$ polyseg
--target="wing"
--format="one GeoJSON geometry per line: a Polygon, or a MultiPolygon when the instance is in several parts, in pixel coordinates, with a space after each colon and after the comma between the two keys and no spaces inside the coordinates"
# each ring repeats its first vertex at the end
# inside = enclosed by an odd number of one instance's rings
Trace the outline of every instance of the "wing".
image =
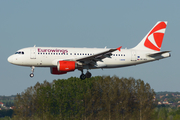
{"type": "Polygon", "coordinates": [[[106,51],[102,52],[89,56],[88,56],[78,59],[75,60],[77,61],[83,64],[83,65],[88,64],[94,65],[97,61],[102,61],[102,59],[107,58],[111,58],[112,52],[117,51],[115,50],[119,50],[119,52],[122,46],[119,47],[115,49],[110,49],[106,51]]]}

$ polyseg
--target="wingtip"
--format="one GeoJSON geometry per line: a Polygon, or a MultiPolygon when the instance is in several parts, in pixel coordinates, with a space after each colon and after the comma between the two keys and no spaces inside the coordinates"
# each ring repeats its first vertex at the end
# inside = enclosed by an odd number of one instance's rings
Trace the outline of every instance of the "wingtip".
{"type": "Polygon", "coordinates": [[[117,49],[117,50],[121,51],[122,46],[119,47],[115,49],[117,49]]]}

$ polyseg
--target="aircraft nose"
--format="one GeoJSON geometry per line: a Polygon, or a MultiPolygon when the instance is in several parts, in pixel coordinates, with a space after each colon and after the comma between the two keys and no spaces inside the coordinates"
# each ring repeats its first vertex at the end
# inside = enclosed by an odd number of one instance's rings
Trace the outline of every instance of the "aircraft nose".
{"type": "Polygon", "coordinates": [[[11,56],[9,56],[7,60],[8,60],[9,63],[13,63],[13,57],[11,56]]]}

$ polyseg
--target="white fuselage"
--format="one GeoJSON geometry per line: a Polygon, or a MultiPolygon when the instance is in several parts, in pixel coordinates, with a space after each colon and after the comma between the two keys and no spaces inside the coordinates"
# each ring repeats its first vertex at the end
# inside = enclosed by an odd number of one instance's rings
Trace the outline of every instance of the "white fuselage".
{"type": "MultiPolygon", "coordinates": [[[[18,50],[17,54],[11,55],[8,59],[9,62],[16,65],[25,66],[45,67],[56,67],[58,61],[67,60],[72,61],[76,61],[76,59],[87,57],[95,54],[100,53],[109,49],[104,48],[100,49],[101,48],[66,48],[46,47],[28,47],[30,48],[26,48],[18,50]],[[21,53],[24,52],[24,54],[21,53]]],[[[129,66],[143,63],[161,59],[167,57],[171,56],[170,55],[169,53],[165,53],[159,56],[153,57],[148,57],[149,52],[147,51],[143,51],[131,49],[121,49],[121,51],[118,51],[112,52],[112,56],[108,58],[105,58],[101,61],[99,61],[92,67],[88,69],[99,68],[112,68],[129,66]]]]}
{"type": "Polygon", "coordinates": [[[157,60],[162,59],[168,57],[170,57],[170,51],[160,51],[167,23],[166,21],[158,21],[155,25],[141,41],[138,45],[131,49],[121,49],[122,46],[115,49],[99,48],[81,48],[49,47],[31,47],[18,50],[15,54],[10,56],[8,59],[9,62],[16,65],[27,66],[31,66],[31,72],[30,77],[34,76],[33,72],[35,67],[50,67],[51,74],[65,74],[68,72],[74,71],[76,69],[80,70],[82,73],[80,76],[81,79],[90,78],[92,74],[88,71],[89,69],[106,68],[113,68],[130,66],[157,60]],[[83,69],[88,69],[86,74],[83,73],[83,69]]]}

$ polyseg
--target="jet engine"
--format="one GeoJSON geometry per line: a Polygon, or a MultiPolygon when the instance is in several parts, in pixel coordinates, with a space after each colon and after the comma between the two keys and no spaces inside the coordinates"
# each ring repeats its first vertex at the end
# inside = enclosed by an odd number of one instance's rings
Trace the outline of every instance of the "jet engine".
{"type": "Polygon", "coordinates": [[[76,62],[74,61],[58,61],[57,66],[57,70],[63,72],[67,72],[74,71],[76,67],[76,62]]]}
{"type": "Polygon", "coordinates": [[[58,75],[62,74],[66,74],[67,72],[58,71],[57,68],[58,67],[52,67],[50,68],[51,74],[58,75]]]}

